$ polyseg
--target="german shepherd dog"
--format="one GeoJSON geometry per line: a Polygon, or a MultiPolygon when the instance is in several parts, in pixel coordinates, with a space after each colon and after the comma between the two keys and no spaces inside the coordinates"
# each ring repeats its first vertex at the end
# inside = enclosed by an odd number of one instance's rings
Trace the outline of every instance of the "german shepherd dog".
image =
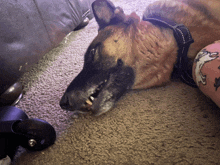
{"type": "MultiPolygon", "coordinates": [[[[86,113],[91,111],[96,116],[104,113],[111,109],[124,93],[130,89],[144,89],[167,84],[171,79],[172,73],[177,60],[178,52],[178,46],[173,31],[169,28],[156,25],[149,21],[141,20],[134,12],[130,15],[125,15],[123,11],[120,7],[115,7],[113,3],[108,0],[96,0],[92,5],[95,18],[99,26],[98,34],[93,41],[87,50],[84,57],[84,65],[82,70],[74,80],[70,84],[66,90],[60,102],[60,106],[64,109],[81,113],[86,113]]],[[[187,55],[189,63],[193,61],[199,51],[207,45],[212,43],[220,39],[220,0],[160,0],[148,5],[144,13],[145,17],[157,16],[174,21],[176,23],[185,25],[192,35],[194,42],[189,47],[187,55]]]]}

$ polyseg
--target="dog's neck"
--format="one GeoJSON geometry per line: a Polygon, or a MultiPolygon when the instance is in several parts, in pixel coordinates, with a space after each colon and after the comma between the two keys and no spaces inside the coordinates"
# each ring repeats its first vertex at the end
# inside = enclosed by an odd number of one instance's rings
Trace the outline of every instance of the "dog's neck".
{"type": "Polygon", "coordinates": [[[170,81],[170,79],[177,56],[178,47],[172,31],[171,29],[160,28],[156,26],[149,22],[142,21],[137,24],[134,36],[133,49],[132,55],[134,59],[131,61],[136,61],[132,64],[135,69],[136,74],[136,78],[135,83],[133,87],[134,89],[145,88],[149,88],[155,86],[160,86],[165,84],[170,81]]]}
{"type": "Polygon", "coordinates": [[[169,28],[173,30],[173,34],[175,38],[178,45],[178,54],[177,59],[172,76],[173,78],[177,78],[182,80],[185,83],[193,87],[197,87],[192,77],[192,66],[188,57],[187,56],[188,51],[190,46],[194,41],[192,37],[190,32],[187,27],[182,24],[178,24],[175,22],[171,20],[162,17],[156,16],[155,16],[148,18],[143,17],[144,22],[145,21],[148,21],[160,27],[167,28],[169,28]]]}
{"type": "MultiPolygon", "coordinates": [[[[177,52],[178,48],[172,30],[166,28],[155,26],[148,22],[143,22],[143,21],[138,24],[138,30],[136,42],[136,53],[140,53],[143,57],[143,61],[138,62],[143,64],[139,66],[136,64],[136,68],[137,75],[135,83],[134,88],[149,88],[155,86],[163,85],[164,83],[169,82],[172,71],[177,58],[177,52]],[[144,62],[149,64],[144,66],[144,62]],[[147,56],[145,57],[150,59],[144,59],[144,56],[147,56]],[[153,67],[149,67],[149,65],[153,65],[153,67]]],[[[195,42],[189,47],[188,56],[192,62],[196,55],[201,49],[207,45],[212,43],[217,40],[220,33],[220,26],[216,19],[210,15],[206,15],[200,11],[196,10],[192,4],[188,5],[177,1],[173,1],[169,3],[166,1],[160,1],[147,7],[145,14],[148,16],[156,15],[157,16],[162,16],[173,21],[177,23],[184,24],[190,31],[195,42]],[[206,30],[208,29],[214,29],[212,30],[206,30]]]]}

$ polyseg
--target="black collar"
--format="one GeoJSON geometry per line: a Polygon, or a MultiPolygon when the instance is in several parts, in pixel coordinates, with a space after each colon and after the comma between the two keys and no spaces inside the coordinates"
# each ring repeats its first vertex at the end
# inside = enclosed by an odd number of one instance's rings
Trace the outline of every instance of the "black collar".
{"type": "Polygon", "coordinates": [[[189,61],[187,55],[190,44],[192,44],[194,41],[191,35],[189,30],[182,24],[178,24],[170,20],[156,16],[152,16],[154,17],[146,17],[148,18],[143,17],[144,22],[145,21],[148,21],[156,25],[172,29],[179,48],[178,51],[177,62],[174,67],[174,70],[172,74],[172,78],[179,78],[185,83],[193,87],[197,87],[197,86],[192,77],[192,67],[189,68],[188,65],[189,65],[189,61]]]}

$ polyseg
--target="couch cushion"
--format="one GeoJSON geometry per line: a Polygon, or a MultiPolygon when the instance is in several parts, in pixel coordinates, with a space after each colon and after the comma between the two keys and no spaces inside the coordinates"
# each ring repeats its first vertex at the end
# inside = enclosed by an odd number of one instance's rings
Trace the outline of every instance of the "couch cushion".
{"type": "Polygon", "coordinates": [[[8,0],[0,0],[0,16],[1,14],[0,23],[0,94],[2,93],[20,77],[31,65],[35,63],[47,52],[58,45],[66,35],[74,29],[78,25],[79,25],[87,14],[91,14],[90,12],[86,13],[89,9],[92,2],[92,0],[88,0],[86,3],[81,0],[61,0],[57,1],[53,0],[24,0],[20,1],[8,0]]]}

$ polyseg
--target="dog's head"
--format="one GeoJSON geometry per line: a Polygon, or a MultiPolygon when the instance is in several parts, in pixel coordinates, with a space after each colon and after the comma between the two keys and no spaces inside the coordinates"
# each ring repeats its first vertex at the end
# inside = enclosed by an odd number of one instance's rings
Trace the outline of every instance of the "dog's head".
{"type": "MultiPolygon", "coordinates": [[[[140,43],[148,38],[142,34],[149,32],[144,29],[146,25],[141,25],[140,19],[137,15],[133,13],[129,16],[126,16],[120,7],[116,7],[108,0],[96,0],[92,5],[94,16],[99,26],[99,30],[98,34],[87,50],[84,57],[84,64],[83,69],[73,81],[69,85],[60,102],[60,106],[64,109],[83,113],[84,112],[92,111],[94,115],[99,115],[111,109],[118,100],[126,91],[134,86],[146,87],[148,86],[141,86],[141,83],[151,82],[151,84],[155,82],[155,71],[158,68],[153,64],[155,58],[151,58],[152,54],[155,53],[155,48],[160,46],[159,44],[152,41],[151,44],[146,44],[140,43]],[[143,76],[143,75],[149,76],[147,78],[143,76]],[[150,81],[147,81],[149,77],[150,81]]],[[[166,72],[166,69],[161,68],[162,72],[166,72]]]]}

